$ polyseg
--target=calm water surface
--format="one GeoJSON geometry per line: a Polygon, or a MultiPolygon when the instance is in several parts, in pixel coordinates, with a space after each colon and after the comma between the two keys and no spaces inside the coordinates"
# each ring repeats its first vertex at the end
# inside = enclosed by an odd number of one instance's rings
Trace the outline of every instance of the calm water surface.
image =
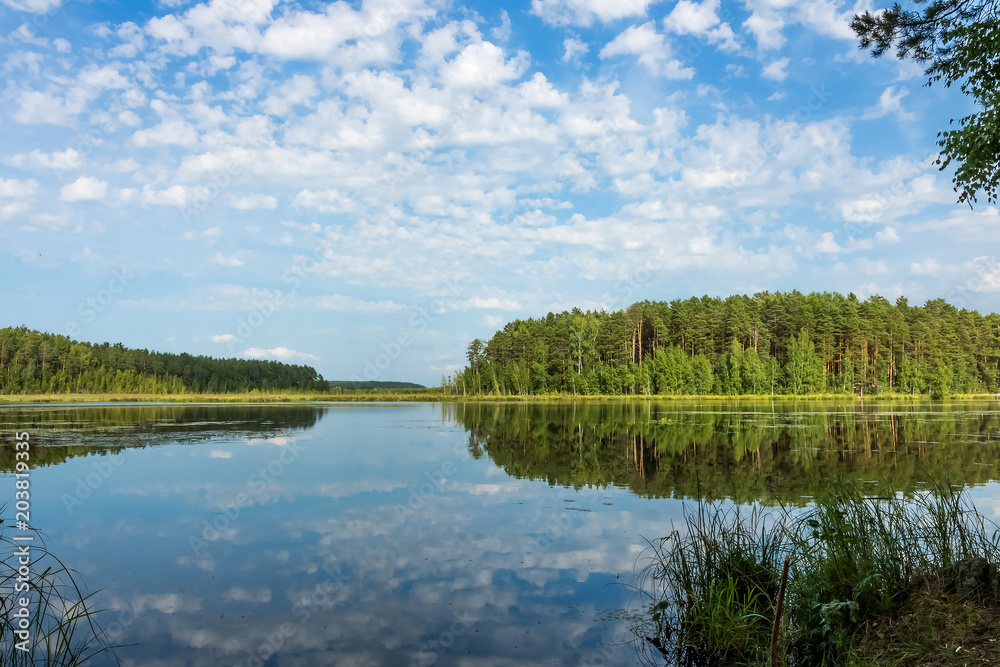
{"type": "Polygon", "coordinates": [[[32,445],[32,518],[51,551],[82,574],[116,643],[125,665],[639,665],[627,617],[638,601],[628,586],[646,538],[660,538],[698,498],[740,503],[801,504],[839,474],[908,492],[926,484],[929,473],[971,487],[971,497],[987,516],[1000,519],[1000,413],[996,402],[876,404],[651,402],[566,405],[481,404],[48,406],[0,408],[0,498],[13,498],[13,431],[28,430],[32,445]]]}

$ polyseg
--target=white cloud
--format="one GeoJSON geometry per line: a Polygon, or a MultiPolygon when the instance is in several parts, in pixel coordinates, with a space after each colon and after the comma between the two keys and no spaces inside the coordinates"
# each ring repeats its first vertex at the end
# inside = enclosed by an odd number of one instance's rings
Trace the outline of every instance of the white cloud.
{"type": "Polygon", "coordinates": [[[0,197],[7,198],[13,198],[30,197],[36,194],[38,190],[38,183],[32,179],[23,180],[13,179],[5,179],[0,176],[0,197]]]}
{"type": "Polygon", "coordinates": [[[142,30],[139,26],[132,22],[125,22],[120,26],[116,32],[117,37],[121,39],[122,43],[115,47],[109,49],[108,54],[112,57],[130,59],[134,58],[145,48],[145,38],[142,30]]]}
{"type": "Polygon", "coordinates": [[[294,350],[283,346],[279,346],[271,349],[255,348],[249,348],[243,351],[243,357],[263,359],[273,359],[281,361],[300,360],[316,360],[319,358],[314,355],[294,350]]]}
{"type": "Polygon", "coordinates": [[[289,58],[329,58],[339,46],[349,39],[359,37],[365,34],[366,24],[365,17],[345,3],[330,3],[322,14],[308,11],[292,11],[271,23],[264,32],[260,42],[260,51],[266,54],[289,58]]]}
{"type": "Polygon", "coordinates": [[[153,128],[138,130],[133,134],[132,139],[137,146],[142,147],[160,145],[175,145],[183,147],[191,147],[198,142],[199,135],[196,129],[188,122],[180,119],[176,119],[163,122],[153,128]]]}
{"type": "Polygon", "coordinates": [[[61,0],[0,0],[0,4],[16,10],[37,13],[45,13],[57,8],[61,5],[61,0]]]}
{"type": "Polygon", "coordinates": [[[782,58],[768,64],[762,68],[762,76],[765,78],[777,81],[784,81],[788,75],[786,69],[791,62],[789,58],[782,58]]]}
{"type": "Polygon", "coordinates": [[[205,186],[192,186],[174,185],[160,191],[148,184],[143,186],[141,197],[142,203],[146,205],[152,205],[177,206],[181,207],[189,205],[196,201],[210,201],[210,192],[205,186]]]}
{"type": "Polygon", "coordinates": [[[35,168],[65,170],[78,169],[83,166],[84,158],[79,152],[72,148],[61,151],[46,153],[36,149],[26,154],[15,154],[4,159],[5,163],[11,166],[21,168],[35,168]]]}
{"type": "Polygon", "coordinates": [[[240,210],[267,209],[274,210],[277,205],[277,200],[274,196],[259,193],[240,198],[233,197],[229,201],[229,205],[233,208],[240,210]]]}
{"type": "Polygon", "coordinates": [[[235,340],[235,335],[231,334],[223,334],[219,335],[213,335],[210,340],[214,343],[224,343],[229,342],[235,340]]]}
{"type": "Polygon", "coordinates": [[[581,56],[587,53],[589,49],[588,45],[582,41],[576,38],[567,38],[563,40],[564,53],[562,58],[563,62],[575,62],[581,56]]]}
{"type": "Polygon", "coordinates": [[[656,0],[574,0],[570,2],[563,0],[532,0],[532,13],[540,17],[547,23],[554,25],[569,25],[590,26],[595,20],[605,23],[628,17],[645,15],[648,7],[656,0]]]}
{"type": "Polygon", "coordinates": [[[211,261],[220,266],[234,268],[243,266],[246,262],[252,260],[256,254],[248,250],[240,250],[229,256],[225,256],[220,252],[211,257],[211,261]]]}
{"type": "Polygon", "coordinates": [[[782,32],[785,24],[783,20],[772,14],[755,12],[742,24],[745,29],[755,36],[758,46],[762,50],[772,50],[781,48],[785,42],[785,38],[782,32]]]}
{"type": "Polygon", "coordinates": [[[891,227],[885,227],[875,234],[875,240],[881,243],[886,243],[886,244],[899,242],[901,238],[895,228],[891,227]]]}
{"type": "Polygon", "coordinates": [[[67,202],[104,200],[106,194],[108,183],[100,180],[94,177],[80,176],[77,180],[62,187],[60,193],[60,199],[67,202]]]}
{"type": "Polygon", "coordinates": [[[194,231],[185,232],[182,236],[182,239],[188,241],[197,241],[202,240],[206,241],[210,244],[213,243],[219,239],[221,235],[221,230],[219,226],[215,226],[198,232],[194,231]]]}
{"type": "Polygon", "coordinates": [[[400,312],[406,310],[406,306],[389,301],[381,301],[373,302],[361,300],[353,297],[337,294],[304,298],[301,297],[294,299],[294,305],[311,309],[349,312],[376,313],[400,312]]]}
{"type": "Polygon", "coordinates": [[[318,96],[319,92],[314,79],[308,75],[296,74],[286,81],[265,99],[262,106],[266,113],[276,116],[286,116],[291,113],[293,106],[300,105],[310,108],[314,106],[313,99],[318,96]]]}
{"type": "Polygon", "coordinates": [[[869,120],[880,118],[890,114],[896,115],[896,119],[910,121],[917,117],[911,112],[906,112],[902,107],[902,99],[910,93],[907,88],[901,87],[897,90],[896,86],[889,86],[882,93],[877,104],[867,109],[861,119],[869,120]]]}
{"type": "Polygon", "coordinates": [[[84,109],[85,101],[82,97],[64,98],[50,92],[38,91],[23,91],[17,97],[19,103],[18,108],[14,114],[14,120],[22,124],[36,124],[71,125],[74,118],[84,109]]]}
{"type": "Polygon", "coordinates": [[[816,246],[816,250],[822,253],[839,253],[845,251],[842,247],[834,241],[834,236],[832,232],[824,232],[821,236],[821,240],[816,246]]]}
{"type": "Polygon", "coordinates": [[[342,213],[354,211],[356,206],[354,201],[339,191],[333,189],[314,192],[307,189],[299,192],[292,201],[293,206],[317,209],[320,213],[342,213]]]}
{"type": "Polygon", "coordinates": [[[497,42],[504,43],[508,42],[511,36],[511,31],[512,27],[509,15],[506,10],[501,10],[501,24],[491,29],[490,34],[497,42]]]}
{"type": "Polygon", "coordinates": [[[232,458],[232,453],[228,451],[220,450],[210,450],[210,458],[224,459],[228,459],[232,458]]]}
{"type": "Polygon", "coordinates": [[[638,57],[638,62],[643,65],[655,76],[663,76],[673,79],[690,79],[694,73],[693,69],[684,67],[680,61],[672,58],[671,50],[664,36],[656,31],[653,21],[637,26],[631,26],[602,48],[599,56],[604,59],[621,55],[633,55],[638,57]]]}
{"type": "Polygon", "coordinates": [[[461,52],[441,68],[441,79],[446,86],[454,88],[476,89],[495,85],[519,78],[527,68],[530,59],[527,53],[522,51],[509,59],[505,58],[503,49],[490,42],[484,42],[467,45],[461,52]]]}
{"type": "Polygon", "coordinates": [[[717,44],[725,51],[736,51],[740,48],[730,24],[721,22],[718,13],[720,6],[720,0],[705,0],[699,3],[688,0],[679,0],[670,13],[664,20],[664,28],[669,32],[685,35],[694,35],[702,37],[712,44],[717,44]]]}
{"type": "Polygon", "coordinates": [[[934,276],[940,276],[947,269],[934,258],[929,258],[923,262],[914,262],[910,264],[910,272],[917,275],[934,276]]]}

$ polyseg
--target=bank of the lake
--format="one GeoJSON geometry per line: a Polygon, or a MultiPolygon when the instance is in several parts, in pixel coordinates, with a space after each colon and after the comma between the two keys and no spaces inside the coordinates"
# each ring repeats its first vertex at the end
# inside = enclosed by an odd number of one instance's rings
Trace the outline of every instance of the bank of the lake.
{"type": "Polygon", "coordinates": [[[371,390],[324,392],[181,393],[171,394],[107,393],[0,394],[0,404],[116,403],[277,403],[300,402],[458,402],[481,403],[515,402],[520,403],[573,402],[588,403],[611,402],[664,402],[720,404],[729,402],[764,403],[778,401],[895,402],[937,402],[953,400],[1000,400],[1000,396],[992,394],[955,394],[942,399],[933,399],[927,395],[892,393],[864,396],[842,393],[808,394],[689,395],[685,394],[657,395],[589,395],[566,393],[515,395],[456,395],[437,388],[429,388],[423,391],[399,390],[371,390]]]}

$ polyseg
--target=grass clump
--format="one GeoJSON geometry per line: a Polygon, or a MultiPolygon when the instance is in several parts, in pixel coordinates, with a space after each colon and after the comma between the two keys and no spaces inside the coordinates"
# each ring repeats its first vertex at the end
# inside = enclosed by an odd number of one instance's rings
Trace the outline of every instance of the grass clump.
{"type": "Polygon", "coordinates": [[[685,530],[674,529],[668,536],[650,544],[654,560],[640,572],[639,588],[652,602],[641,634],[670,663],[711,666],[758,661],[771,629],[769,613],[776,601],[781,555],[785,547],[781,530],[776,530],[771,518],[759,507],[743,508],[712,503],[698,505],[697,509],[685,514],[685,530]]]}
{"type": "Polygon", "coordinates": [[[118,657],[96,618],[97,612],[92,605],[92,594],[84,594],[74,572],[46,549],[39,533],[32,530],[29,590],[17,592],[19,562],[16,550],[25,543],[13,541],[0,524],[0,667],[75,667],[87,664],[100,657],[102,664],[120,664],[118,657]],[[30,599],[28,623],[30,639],[27,652],[16,647],[22,640],[14,631],[21,629],[19,619],[13,616],[21,596],[30,599]]]}
{"type": "Polygon", "coordinates": [[[1000,532],[974,508],[962,491],[943,483],[907,498],[894,493],[870,496],[854,483],[838,482],[806,511],[743,509],[718,503],[704,504],[685,512],[684,525],[651,545],[638,584],[648,611],[634,628],[651,663],[712,667],[719,665],[762,665],[771,663],[771,637],[783,560],[788,555],[791,564],[783,615],[779,626],[778,663],[790,665],[1000,664],[1000,650],[995,623],[1000,617],[1000,532]],[[986,662],[932,662],[937,654],[948,656],[964,642],[966,655],[986,662]],[[940,618],[928,628],[926,618],[940,618]]]}

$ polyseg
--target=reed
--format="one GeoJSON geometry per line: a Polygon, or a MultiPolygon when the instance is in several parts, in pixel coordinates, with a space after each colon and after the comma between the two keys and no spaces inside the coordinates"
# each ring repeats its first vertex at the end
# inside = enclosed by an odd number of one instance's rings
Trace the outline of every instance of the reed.
{"type": "Polygon", "coordinates": [[[19,567],[15,550],[20,544],[13,541],[9,534],[9,521],[0,525],[0,659],[0,667],[74,667],[87,664],[99,657],[102,664],[120,664],[116,651],[98,621],[99,612],[93,605],[93,593],[88,594],[83,591],[77,574],[46,548],[41,534],[36,530],[32,531],[34,539],[30,543],[31,562],[30,587],[27,591],[14,593],[19,567]],[[18,620],[11,615],[19,597],[28,597],[30,639],[27,652],[16,645],[21,641],[14,632],[20,628],[18,620]]]}
{"type": "MultiPolygon", "coordinates": [[[[889,655],[885,642],[871,641],[875,633],[882,640],[892,617],[920,591],[937,590],[959,605],[996,605],[1000,600],[997,565],[1000,561],[1000,530],[977,511],[963,491],[942,481],[908,497],[891,492],[872,496],[855,483],[839,481],[807,508],[742,508],[722,503],[702,503],[685,511],[683,525],[648,546],[636,583],[646,612],[632,629],[642,641],[643,654],[657,663],[697,666],[768,664],[783,560],[787,555],[792,562],[779,641],[780,663],[790,665],[883,664],[859,649],[879,645],[878,654],[889,655]]],[[[925,642],[926,651],[934,652],[933,642],[925,642]]]]}

